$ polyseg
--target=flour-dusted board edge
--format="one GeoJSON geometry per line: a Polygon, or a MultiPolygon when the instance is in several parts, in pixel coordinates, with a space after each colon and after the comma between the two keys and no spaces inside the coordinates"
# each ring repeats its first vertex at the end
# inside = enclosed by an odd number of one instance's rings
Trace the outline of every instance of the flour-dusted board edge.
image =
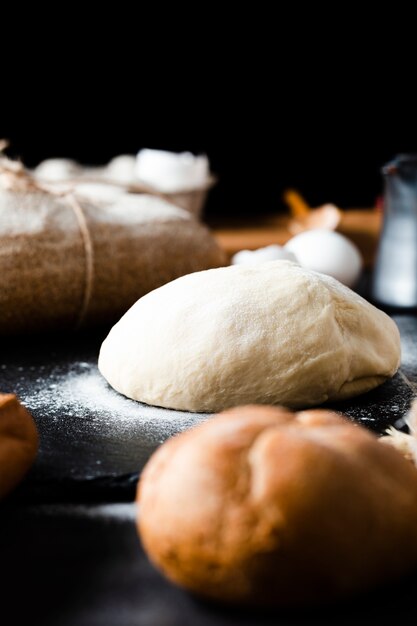
{"type": "MultiPolygon", "coordinates": [[[[209,419],[210,415],[167,410],[138,403],[125,398],[110,388],[97,370],[97,357],[103,335],[82,333],[77,335],[56,335],[33,338],[18,338],[4,344],[0,352],[0,390],[16,393],[33,415],[39,430],[41,443],[37,462],[15,497],[50,500],[132,499],[138,475],[153,451],[169,437],[209,419]]],[[[370,393],[331,407],[381,434],[391,424],[399,425],[417,389],[417,317],[407,315],[395,317],[401,331],[403,358],[401,371],[390,381],[370,393]]]]}

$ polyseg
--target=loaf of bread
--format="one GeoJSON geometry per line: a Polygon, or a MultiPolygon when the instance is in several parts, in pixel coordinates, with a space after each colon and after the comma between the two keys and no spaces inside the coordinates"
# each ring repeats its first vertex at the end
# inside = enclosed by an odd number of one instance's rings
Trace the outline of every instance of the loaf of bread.
{"type": "Polygon", "coordinates": [[[13,394],[0,394],[0,499],[9,493],[23,478],[31,466],[35,459],[38,447],[38,436],[34,422],[31,416],[13,394]]]}
{"type": "Polygon", "coordinates": [[[2,158],[0,162],[0,273],[1,277],[0,304],[0,333],[5,333],[75,327],[115,321],[142,295],[184,274],[221,265],[225,262],[223,253],[206,227],[196,221],[185,211],[159,198],[144,194],[110,193],[94,200],[90,196],[41,186],[20,165],[2,158]]]}
{"type": "Polygon", "coordinates": [[[143,473],[138,490],[139,510],[138,525],[144,548],[155,565],[172,581],[197,594],[220,601],[263,605],[302,605],[333,600],[397,577],[417,564],[417,469],[392,448],[381,445],[373,434],[330,411],[310,410],[294,414],[283,408],[248,406],[230,410],[168,441],[152,456],[143,473]]]}

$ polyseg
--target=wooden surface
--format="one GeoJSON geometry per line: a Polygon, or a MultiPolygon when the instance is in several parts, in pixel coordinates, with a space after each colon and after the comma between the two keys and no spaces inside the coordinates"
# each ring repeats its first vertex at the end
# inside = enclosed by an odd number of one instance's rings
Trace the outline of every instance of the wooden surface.
{"type": "MultiPolygon", "coordinates": [[[[290,217],[282,214],[258,218],[249,218],[222,223],[218,222],[212,224],[215,236],[220,244],[230,257],[240,250],[245,249],[252,250],[272,244],[284,245],[293,235],[288,228],[290,217]]],[[[375,210],[363,209],[354,209],[343,212],[341,223],[337,230],[352,240],[358,247],[363,255],[366,267],[371,267],[374,260],[380,233],[382,218],[382,214],[375,210]]]]}

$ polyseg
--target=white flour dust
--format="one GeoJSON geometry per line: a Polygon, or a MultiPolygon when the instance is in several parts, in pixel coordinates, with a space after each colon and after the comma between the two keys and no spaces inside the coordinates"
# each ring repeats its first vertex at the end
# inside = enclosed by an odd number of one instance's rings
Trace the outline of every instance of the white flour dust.
{"type": "Polygon", "coordinates": [[[134,522],[137,517],[139,506],[133,501],[128,503],[90,504],[85,505],[73,504],[37,504],[28,510],[35,516],[43,515],[90,518],[95,519],[100,519],[115,522],[134,522]]]}
{"type": "Polygon", "coordinates": [[[56,421],[71,418],[87,419],[99,426],[104,424],[114,430],[125,430],[133,427],[144,430],[153,431],[155,435],[163,436],[184,430],[207,419],[207,414],[195,414],[149,406],[126,398],[112,389],[99,372],[96,365],[88,362],[75,363],[66,373],[59,368],[45,374],[39,369],[39,376],[30,387],[30,391],[22,387],[21,392],[16,388],[16,392],[25,406],[41,419],[44,417],[56,421]]]}

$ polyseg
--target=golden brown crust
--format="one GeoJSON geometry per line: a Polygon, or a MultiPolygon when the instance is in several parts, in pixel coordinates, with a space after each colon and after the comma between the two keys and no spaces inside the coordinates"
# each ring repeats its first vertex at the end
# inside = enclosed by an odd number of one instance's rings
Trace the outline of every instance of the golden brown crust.
{"type": "Polygon", "coordinates": [[[311,410],[295,414],[280,408],[249,406],[228,411],[196,428],[170,440],[155,453],[144,470],[138,494],[140,509],[138,524],[143,544],[152,561],[173,581],[196,593],[225,602],[291,605],[329,600],[357,591],[399,575],[417,563],[417,470],[395,450],[382,446],[370,432],[329,411],[311,410]]]}
{"type": "Polygon", "coordinates": [[[26,409],[21,405],[14,394],[0,394],[0,499],[6,495],[20,482],[31,466],[36,456],[38,445],[38,435],[33,419],[26,409]]]}

